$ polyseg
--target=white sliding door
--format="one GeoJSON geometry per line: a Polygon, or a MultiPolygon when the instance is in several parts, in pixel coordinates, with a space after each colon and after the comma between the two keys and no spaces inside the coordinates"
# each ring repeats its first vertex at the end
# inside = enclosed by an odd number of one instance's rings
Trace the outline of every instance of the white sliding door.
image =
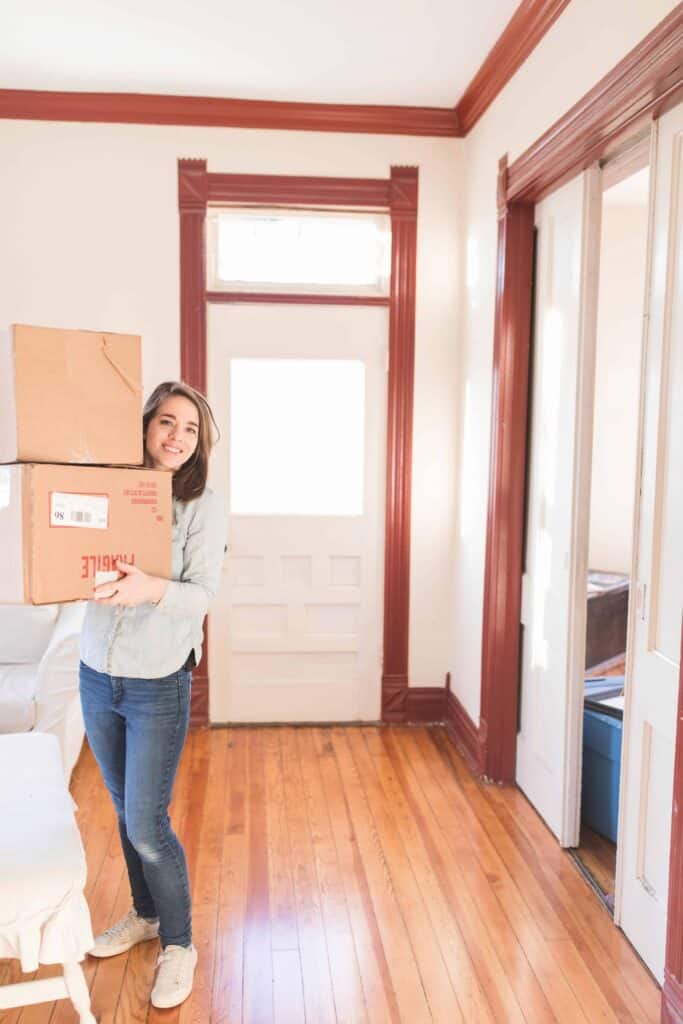
{"type": "Polygon", "coordinates": [[[531,361],[527,512],[524,574],[522,582],[522,611],[520,725],[517,743],[516,782],[563,845],[572,845],[577,839],[578,752],[582,725],[575,695],[581,621],[576,621],[577,591],[582,588],[585,602],[586,523],[590,483],[585,460],[580,457],[590,443],[600,205],[599,174],[591,168],[537,204],[535,218],[537,231],[535,324],[531,361]],[[583,529],[584,543],[576,544],[578,527],[583,529]]]}
{"type": "Polygon", "coordinates": [[[658,980],[663,981],[675,739],[683,599],[683,105],[664,115],[654,129],[658,135],[652,173],[654,192],[654,216],[650,242],[651,264],[643,385],[642,462],[636,557],[636,599],[631,602],[628,679],[617,881],[618,921],[658,980]]]}

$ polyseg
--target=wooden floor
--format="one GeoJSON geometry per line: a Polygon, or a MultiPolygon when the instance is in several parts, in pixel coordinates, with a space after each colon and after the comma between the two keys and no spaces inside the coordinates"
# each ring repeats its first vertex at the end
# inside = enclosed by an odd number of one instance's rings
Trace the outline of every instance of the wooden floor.
{"type": "MultiPolygon", "coordinates": [[[[501,1024],[659,1022],[659,990],[567,853],[562,852],[519,790],[480,784],[472,776],[439,727],[273,728],[196,731],[188,739],[171,812],[187,851],[193,883],[195,941],[200,953],[194,995],[178,1010],[156,1011],[147,1004],[157,951],[156,942],[137,947],[130,954],[85,964],[95,1013],[102,1024],[136,1024],[143,1021],[207,1024],[309,1024],[338,1021],[346,1024],[496,1022],[501,1024]]],[[[114,817],[92,757],[85,749],[72,783],[89,865],[88,897],[96,930],[102,929],[128,909],[129,897],[114,817]]],[[[76,1019],[70,1004],[63,1002],[0,1013],[1,1024],[72,1024],[76,1019]]],[[[0,982],[19,979],[14,962],[0,961],[0,982]]]]}
{"type": "Polygon", "coordinates": [[[602,891],[605,897],[614,897],[615,887],[617,848],[615,843],[609,840],[582,824],[580,838],[580,845],[575,852],[602,891]]]}

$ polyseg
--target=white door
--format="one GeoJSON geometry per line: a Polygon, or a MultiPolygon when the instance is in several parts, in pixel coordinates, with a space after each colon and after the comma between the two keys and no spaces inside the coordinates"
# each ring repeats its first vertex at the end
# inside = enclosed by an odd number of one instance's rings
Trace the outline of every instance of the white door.
{"type": "Polygon", "coordinates": [[[387,308],[312,305],[232,304],[210,307],[208,327],[209,397],[224,435],[212,459],[211,486],[225,496],[229,512],[229,551],[220,592],[211,612],[209,631],[211,675],[210,714],[212,722],[329,721],[374,720],[380,716],[383,607],[384,503],[388,318],[387,308]]]}
{"type": "Polygon", "coordinates": [[[657,135],[653,163],[654,204],[650,248],[649,324],[646,332],[643,386],[642,462],[635,562],[636,600],[631,602],[627,688],[617,882],[619,923],[657,979],[663,981],[675,738],[683,598],[683,348],[683,105],[663,116],[653,130],[657,135]]]}
{"type": "Polygon", "coordinates": [[[516,782],[564,846],[577,842],[576,805],[579,780],[575,769],[581,734],[581,722],[574,697],[582,624],[576,617],[576,593],[582,588],[585,608],[586,517],[576,511],[589,506],[590,470],[583,455],[590,444],[596,308],[597,262],[599,255],[600,184],[598,169],[589,169],[536,205],[536,305],[530,381],[530,410],[525,559],[522,589],[520,728],[517,740],[516,782]],[[577,543],[578,528],[583,530],[584,542],[577,543]]]}

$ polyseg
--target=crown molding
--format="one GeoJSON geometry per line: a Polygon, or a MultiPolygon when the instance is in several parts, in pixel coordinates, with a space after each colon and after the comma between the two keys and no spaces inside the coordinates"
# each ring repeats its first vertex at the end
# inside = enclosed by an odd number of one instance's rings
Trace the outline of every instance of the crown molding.
{"type": "Polygon", "coordinates": [[[508,167],[506,181],[506,202],[535,202],[598,159],[605,159],[629,135],[679,101],[683,93],[683,3],[679,5],[586,94],[508,167]]]}
{"type": "Polygon", "coordinates": [[[2,89],[0,93],[0,118],[53,121],[170,125],[406,135],[444,137],[458,137],[462,135],[456,111],[452,108],[374,105],[308,103],[131,93],[67,92],[2,89]]]}
{"type": "Polygon", "coordinates": [[[570,0],[522,0],[503,32],[470,83],[455,108],[463,135],[467,135],[552,26],[568,4],[570,0]]]}

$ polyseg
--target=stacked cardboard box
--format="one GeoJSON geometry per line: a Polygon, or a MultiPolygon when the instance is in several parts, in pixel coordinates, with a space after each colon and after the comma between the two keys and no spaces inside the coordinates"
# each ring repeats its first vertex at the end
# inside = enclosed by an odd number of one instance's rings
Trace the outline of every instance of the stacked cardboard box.
{"type": "Polygon", "coordinates": [[[131,335],[63,330],[16,325],[0,337],[0,603],[50,603],[90,598],[98,573],[114,570],[117,557],[133,563],[149,574],[171,577],[171,474],[143,468],[141,362],[140,337],[131,335]]]}

